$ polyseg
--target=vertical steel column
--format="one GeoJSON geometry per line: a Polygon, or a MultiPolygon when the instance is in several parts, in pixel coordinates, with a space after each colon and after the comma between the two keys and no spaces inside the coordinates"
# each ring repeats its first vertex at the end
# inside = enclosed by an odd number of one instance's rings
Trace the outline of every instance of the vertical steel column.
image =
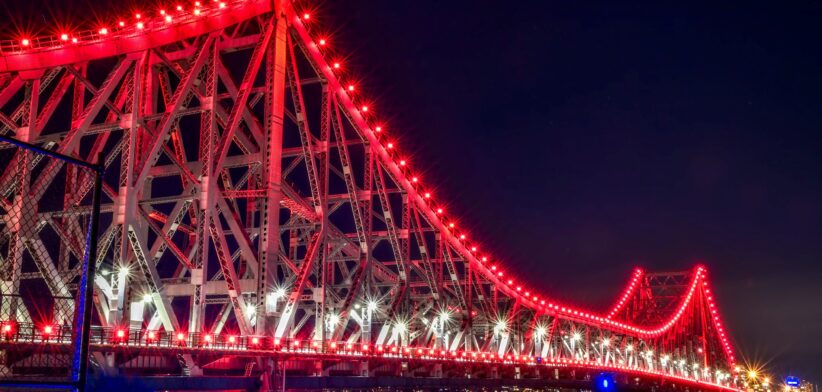
{"type": "Polygon", "coordinates": [[[277,273],[276,269],[280,248],[279,212],[280,208],[282,172],[282,140],[283,136],[286,62],[287,26],[281,3],[277,1],[277,16],[272,23],[277,23],[273,39],[270,43],[266,57],[265,132],[265,143],[263,147],[263,173],[262,178],[265,195],[261,202],[259,254],[256,275],[257,285],[256,290],[257,310],[256,333],[260,335],[270,333],[267,327],[268,320],[275,312],[277,299],[272,296],[277,273]]]}
{"type": "Polygon", "coordinates": [[[197,228],[198,255],[193,261],[194,267],[190,272],[191,276],[190,280],[194,290],[191,301],[191,309],[189,320],[189,333],[200,333],[204,323],[206,294],[203,287],[208,278],[208,264],[210,237],[208,229],[215,217],[217,190],[217,174],[214,167],[215,140],[218,136],[214,116],[217,103],[215,99],[217,80],[216,64],[219,55],[218,51],[217,40],[208,43],[209,47],[204,47],[205,55],[208,59],[203,68],[205,83],[205,92],[202,98],[204,110],[201,114],[199,159],[202,165],[199,177],[200,182],[199,209],[197,213],[197,228]]]}
{"type": "MultiPolygon", "coordinates": [[[[20,276],[22,270],[24,243],[28,235],[30,222],[26,222],[24,215],[36,211],[36,205],[29,207],[25,206],[30,198],[30,165],[33,158],[32,152],[27,149],[19,150],[17,193],[14,197],[10,216],[15,217],[10,226],[12,226],[7,265],[8,271],[4,271],[6,275],[2,286],[3,296],[10,296],[9,307],[9,320],[17,320],[18,306],[24,306],[19,296],[20,276]]],[[[17,138],[26,143],[31,141],[36,121],[39,96],[40,79],[36,78],[27,83],[26,93],[28,101],[22,104],[26,111],[23,116],[23,125],[15,131],[17,138]]]]}

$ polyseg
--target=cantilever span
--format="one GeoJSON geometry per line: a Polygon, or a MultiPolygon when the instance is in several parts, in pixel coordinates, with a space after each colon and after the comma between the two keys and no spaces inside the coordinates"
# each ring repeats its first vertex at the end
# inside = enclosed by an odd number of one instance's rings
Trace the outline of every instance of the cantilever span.
{"type": "MultiPolygon", "coordinates": [[[[607,315],[553,301],[514,278],[516,268],[485,254],[431,191],[359,91],[340,54],[326,38],[312,34],[312,16],[293,1],[220,0],[148,12],[78,36],[31,37],[0,43],[0,133],[42,148],[102,165],[99,240],[96,250],[91,345],[97,371],[152,375],[165,374],[224,376],[242,371],[273,383],[284,375],[427,377],[540,380],[548,385],[576,385],[602,372],[614,373],[624,386],[736,390],[735,356],[702,266],[675,275],[637,272],[607,315]],[[275,367],[255,367],[259,359],[274,361],[275,367]]],[[[0,379],[22,375],[69,375],[74,315],[70,299],[77,295],[92,207],[92,176],[34,151],[0,144],[0,203],[3,267],[0,296],[0,379]]]]}

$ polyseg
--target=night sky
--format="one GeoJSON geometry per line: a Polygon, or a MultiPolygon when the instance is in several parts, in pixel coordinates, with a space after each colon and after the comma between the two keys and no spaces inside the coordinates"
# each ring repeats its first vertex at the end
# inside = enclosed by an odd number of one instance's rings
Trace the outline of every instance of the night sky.
{"type": "MultiPolygon", "coordinates": [[[[434,193],[482,245],[519,277],[551,296],[599,310],[607,310],[636,265],[651,271],[679,271],[701,262],[708,266],[722,315],[744,359],[822,382],[822,203],[822,22],[822,2],[801,0],[758,4],[751,2],[648,2],[619,5],[581,1],[341,0],[317,5],[313,28],[331,33],[331,46],[348,56],[347,66],[360,81],[359,85],[373,100],[370,110],[387,119],[388,128],[425,182],[436,186],[434,193]]],[[[41,19],[70,18],[64,12],[40,14],[31,10],[67,8],[53,0],[34,0],[28,13],[41,19]]],[[[73,10],[83,16],[103,1],[82,1],[73,10]]]]}

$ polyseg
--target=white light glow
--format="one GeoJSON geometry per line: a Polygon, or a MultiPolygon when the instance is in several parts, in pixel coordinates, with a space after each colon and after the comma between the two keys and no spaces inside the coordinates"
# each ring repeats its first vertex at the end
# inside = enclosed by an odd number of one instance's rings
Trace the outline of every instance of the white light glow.
{"type": "Polygon", "coordinates": [[[438,315],[441,321],[441,322],[446,323],[449,321],[450,321],[451,315],[447,310],[443,311],[438,315]]]}
{"type": "Polygon", "coordinates": [[[340,319],[339,315],[335,314],[332,313],[327,316],[327,321],[330,327],[331,326],[332,327],[337,325],[340,321],[340,319]]]}
{"type": "Polygon", "coordinates": [[[378,304],[376,301],[370,300],[367,303],[367,310],[371,312],[375,311],[377,309],[378,305],[378,304]]]}
{"type": "Polygon", "coordinates": [[[507,331],[508,327],[507,321],[505,320],[498,320],[495,325],[494,328],[494,333],[498,335],[503,333],[507,331]]]}

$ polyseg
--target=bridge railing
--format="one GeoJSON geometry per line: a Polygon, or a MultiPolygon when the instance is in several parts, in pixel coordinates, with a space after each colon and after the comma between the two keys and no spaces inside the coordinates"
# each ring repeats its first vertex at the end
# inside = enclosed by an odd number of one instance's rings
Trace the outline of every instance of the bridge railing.
{"type": "MultiPolygon", "coordinates": [[[[653,369],[635,363],[629,364],[605,361],[600,358],[546,357],[510,353],[504,354],[480,350],[472,351],[448,350],[441,348],[399,345],[372,345],[341,340],[279,339],[269,336],[245,336],[231,333],[211,334],[111,327],[96,327],[91,328],[90,341],[96,351],[105,352],[122,351],[131,352],[158,352],[163,351],[175,353],[220,352],[230,355],[265,356],[276,356],[293,360],[300,359],[323,358],[381,360],[452,362],[471,364],[530,366],[557,368],[604,370],[664,379],[687,385],[704,385],[716,389],[735,390],[732,379],[716,379],[706,375],[682,374],[671,366],[653,369]]],[[[73,329],[69,326],[22,324],[0,320],[0,348],[17,354],[23,351],[36,349],[41,352],[66,353],[66,347],[71,344],[73,329]]]]}
{"type": "Polygon", "coordinates": [[[161,30],[174,25],[189,23],[199,19],[213,17],[221,12],[247,0],[198,1],[196,6],[177,6],[157,11],[150,14],[136,14],[124,19],[101,25],[98,29],[90,30],[69,31],[47,36],[21,37],[13,40],[0,40],[0,56],[28,52],[53,50],[98,42],[102,40],[136,36],[147,32],[161,30]]]}

